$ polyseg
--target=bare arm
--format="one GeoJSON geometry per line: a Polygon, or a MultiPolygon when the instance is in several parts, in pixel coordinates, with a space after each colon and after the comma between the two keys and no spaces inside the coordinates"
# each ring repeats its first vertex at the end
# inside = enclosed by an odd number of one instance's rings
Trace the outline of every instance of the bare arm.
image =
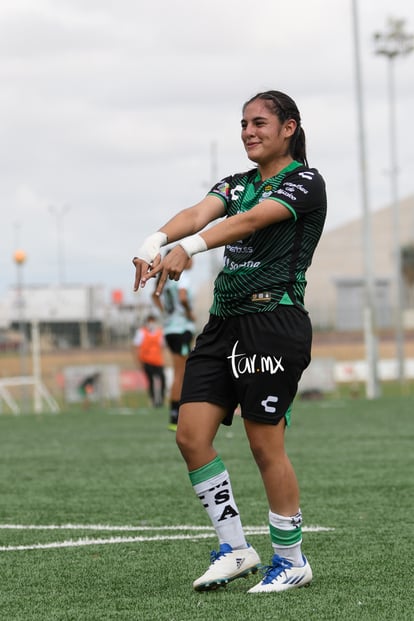
{"type": "Polygon", "coordinates": [[[273,200],[265,200],[248,211],[237,214],[229,218],[223,220],[201,234],[207,245],[208,249],[219,247],[249,236],[256,231],[267,227],[276,222],[291,218],[293,214],[282,204],[273,200]]]}
{"type": "MultiPolygon", "coordinates": [[[[222,200],[216,196],[208,195],[201,201],[193,206],[179,212],[158,230],[167,236],[168,243],[179,241],[185,237],[196,233],[200,231],[209,223],[225,215],[225,209],[222,200]]],[[[143,287],[148,279],[147,276],[151,264],[138,256],[133,258],[133,263],[136,269],[134,288],[135,292],[140,286],[143,287]]],[[[153,267],[159,265],[161,260],[160,254],[157,256],[152,263],[153,267]]],[[[151,277],[155,276],[154,273],[151,277]]]]}
{"type": "MultiPolygon", "coordinates": [[[[249,236],[256,231],[267,227],[274,223],[293,217],[292,213],[282,203],[269,199],[258,204],[248,211],[234,215],[219,222],[201,233],[200,236],[204,241],[208,249],[219,247],[249,236]]],[[[155,292],[159,296],[163,289],[167,278],[178,280],[189,257],[183,248],[178,245],[160,262],[156,265],[145,275],[144,280],[152,277],[161,272],[155,292]]]]}
{"type": "Polygon", "coordinates": [[[216,196],[208,195],[201,201],[193,206],[179,212],[164,225],[159,229],[167,235],[169,243],[181,240],[182,238],[200,231],[209,223],[225,215],[225,209],[222,200],[216,196]]]}

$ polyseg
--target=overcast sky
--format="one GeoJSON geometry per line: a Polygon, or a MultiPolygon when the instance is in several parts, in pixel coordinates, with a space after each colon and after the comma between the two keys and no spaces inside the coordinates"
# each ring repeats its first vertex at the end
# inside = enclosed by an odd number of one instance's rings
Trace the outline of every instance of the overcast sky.
{"type": "MultiPolygon", "coordinates": [[[[109,291],[119,287],[132,300],[133,269],[131,260],[144,236],[158,229],[173,213],[199,200],[214,182],[225,175],[250,168],[240,140],[241,105],[260,90],[275,89],[285,91],[297,101],[307,137],[309,162],[326,178],[329,203],[328,230],[362,214],[355,87],[352,0],[293,0],[289,3],[276,0],[167,0],[152,2],[137,0],[2,0],[0,6],[0,141],[2,241],[0,245],[0,295],[17,280],[13,252],[20,247],[28,254],[23,273],[25,284],[73,283],[102,284],[109,291]]],[[[373,32],[385,29],[388,17],[405,18],[407,31],[414,34],[414,2],[410,0],[358,0],[366,138],[369,205],[373,211],[390,203],[389,118],[386,58],[374,54],[373,32]]],[[[402,198],[414,193],[414,54],[397,60],[395,66],[399,192],[402,198]]],[[[206,257],[198,257],[199,270],[208,268],[206,257]]]]}

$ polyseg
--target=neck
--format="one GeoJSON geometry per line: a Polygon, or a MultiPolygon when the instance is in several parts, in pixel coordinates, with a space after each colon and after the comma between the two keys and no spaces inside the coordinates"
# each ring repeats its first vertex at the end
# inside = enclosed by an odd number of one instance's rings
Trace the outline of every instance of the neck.
{"type": "Polygon", "coordinates": [[[289,155],[281,158],[276,161],[271,162],[258,165],[258,170],[262,180],[275,176],[285,168],[291,163],[293,162],[293,158],[289,155]]]}

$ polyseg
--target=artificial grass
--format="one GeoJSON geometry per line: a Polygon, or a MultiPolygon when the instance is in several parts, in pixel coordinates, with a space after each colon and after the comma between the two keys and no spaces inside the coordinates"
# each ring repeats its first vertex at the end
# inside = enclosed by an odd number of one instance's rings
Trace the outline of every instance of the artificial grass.
{"type": "MultiPolygon", "coordinates": [[[[182,532],[191,537],[185,540],[171,539],[49,549],[0,551],[1,618],[10,621],[106,621],[113,620],[163,621],[246,620],[251,618],[278,619],[403,621],[412,619],[411,559],[413,551],[412,451],[414,398],[389,397],[371,402],[362,399],[296,403],[292,427],[287,433],[287,445],[300,481],[305,524],[333,528],[326,532],[305,532],[303,548],[312,565],[314,580],[310,587],[279,594],[247,595],[247,589],[258,581],[258,575],[235,581],[216,593],[195,593],[191,582],[207,568],[210,549],[216,547],[215,533],[198,540],[196,530],[164,532],[155,528],[184,525],[209,526],[209,522],[192,489],[172,433],[167,430],[167,411],[138,408],[129,411],[97,408],[54,415],[0,415],[0,547],[56,542],[84,537],[106,539],[115,536],[157,537],[182,532]],[[114,531],[5,529],[4,525],[68,525],[111,525],[114,531]],[[129,524],[149,530],[132,532],[115,529],[129,524]]],[[[237,417],[232,428],[221,428],[216,445],[231,475],[236,499],[245,525],[267,526],[267,506],[258,471],[250,455],[241,420],[237,417]]],[[[266,564],[272,555],[268,534],[248,536],[266,564]]]]}

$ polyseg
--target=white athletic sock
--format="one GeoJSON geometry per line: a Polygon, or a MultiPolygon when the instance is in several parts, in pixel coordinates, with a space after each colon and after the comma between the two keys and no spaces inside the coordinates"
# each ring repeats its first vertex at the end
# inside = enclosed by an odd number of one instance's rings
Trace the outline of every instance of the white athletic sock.
{"type": "Polygon", "coordinates": [[[196,470],[189,473],[190,479],[194,489],[206,510],[215,529],[220,543],[228,543],[234,549],[246,548],[248,545],[245,538],[238,509],[234,499],[230,482],[229,475],[221,459],[217,456],[212,462],[196,470]]]}
{"type": "Polygon", "coordinates": [[[274,553],[290,561],[295,566],[303,566],[303,561],[301,549],[302,537],[302,532],[301,528],[302,522],[302,515],[300,509],[295,516],[282,516],[269,511],[269,524],[271,541],[274,553]]]}

